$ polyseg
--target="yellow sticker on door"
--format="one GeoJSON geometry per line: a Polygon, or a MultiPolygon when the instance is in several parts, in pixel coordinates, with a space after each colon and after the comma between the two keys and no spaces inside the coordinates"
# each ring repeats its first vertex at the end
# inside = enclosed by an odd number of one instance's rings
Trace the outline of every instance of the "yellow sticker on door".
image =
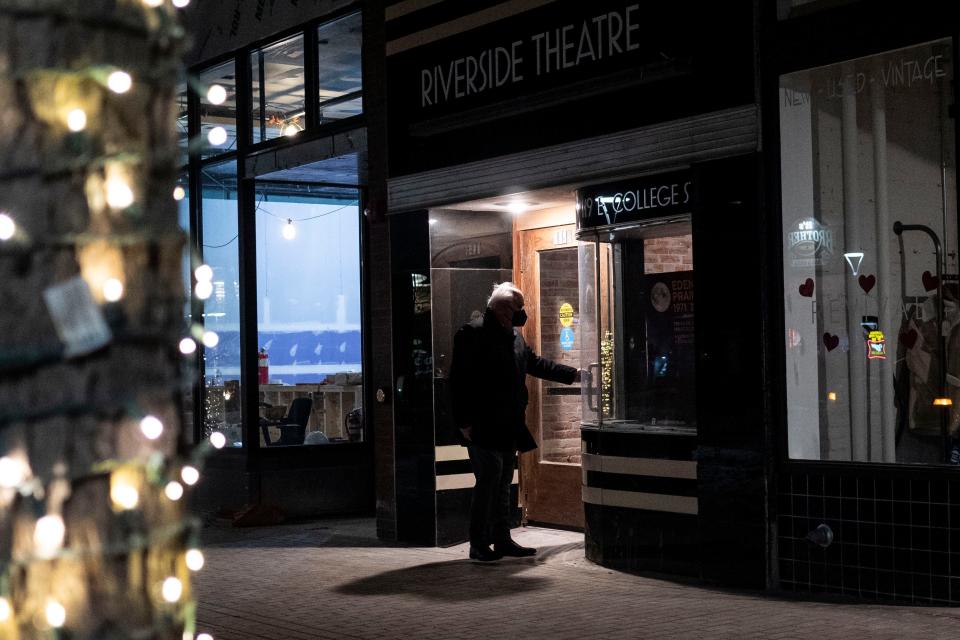
{"type": "Polygon", "coordinates": [[[560,322],[563,327],[569,327],[573,324],[574,312],[572,305],[569,303],[564,303],[560,306],[559,317],[560,322]]]}

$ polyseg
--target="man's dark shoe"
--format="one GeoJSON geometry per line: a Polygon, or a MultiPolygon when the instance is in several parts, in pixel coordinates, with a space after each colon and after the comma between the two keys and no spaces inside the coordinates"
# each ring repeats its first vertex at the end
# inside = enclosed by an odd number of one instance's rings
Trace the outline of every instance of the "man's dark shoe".
{"type": "Polygon", "coordinates": [[[502,558],[503,554],[491,549],[486,545],[471,545],[470,548],[469,555],[470,559],[485,562],[495,561],[502,558]]]}
{"type": "Polygon", "coordinates": [[[534,556],[537,552],[536,548],[526,547],[519,545],[511,539],[507,541],[494,544],[494,552],[506,557],[527,557],[534,556]]]}

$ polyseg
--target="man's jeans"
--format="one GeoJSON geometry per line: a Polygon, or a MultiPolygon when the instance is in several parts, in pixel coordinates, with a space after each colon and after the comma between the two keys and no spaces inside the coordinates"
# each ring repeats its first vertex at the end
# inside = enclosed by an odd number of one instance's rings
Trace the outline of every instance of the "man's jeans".
{"type": "Polygon", "coordinates": [[[476,482],[472,496],[470,530],[470,541],[472,545],[480,546],[498,542],[504,542],[510,538],[510,491],[516,459],[516,452],[494,450],[471,445],[468,450],[476,482]]]}

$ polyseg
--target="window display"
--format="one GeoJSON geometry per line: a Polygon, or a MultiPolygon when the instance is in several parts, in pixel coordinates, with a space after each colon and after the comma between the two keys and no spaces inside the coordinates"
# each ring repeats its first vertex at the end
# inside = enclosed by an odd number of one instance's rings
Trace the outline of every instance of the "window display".
{"type": "Polygon", "coordinates": [[[960,266],[957,262],[957,227],[954,126],[951,116],[953,63],[951,41],[942,40],[873,56],[780,76],[780,118],[788,454],[795,459],[930,463],[949,462],[960,425],[960,266]]]}

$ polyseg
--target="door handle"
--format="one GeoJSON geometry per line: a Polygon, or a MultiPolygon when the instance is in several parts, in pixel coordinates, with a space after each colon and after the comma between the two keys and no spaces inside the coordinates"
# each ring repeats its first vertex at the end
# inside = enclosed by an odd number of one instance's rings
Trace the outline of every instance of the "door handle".
{"type": "Polygon", "coordinates": [[[599,411],[599,407],[594,404],[594,390],[593,381],[599,379],[600,363],[590,363],[587,368],[587,371],[590,378],[587,382],[587,405],[589,410],[594,411],[599,411]],[[592,372],[595,367],[598,375],[594,376],[592,372]]]}

